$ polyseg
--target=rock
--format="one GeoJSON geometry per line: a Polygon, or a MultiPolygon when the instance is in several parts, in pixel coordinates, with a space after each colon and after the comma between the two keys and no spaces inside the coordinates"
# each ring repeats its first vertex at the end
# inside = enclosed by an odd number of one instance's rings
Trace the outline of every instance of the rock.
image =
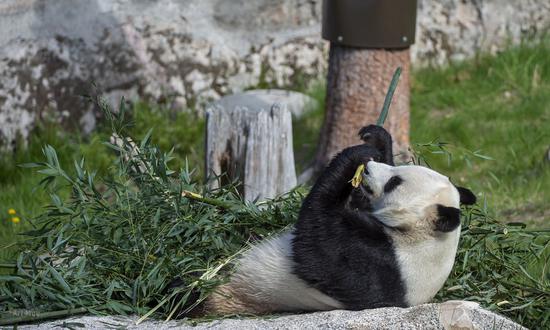
{"type": "MultiPolygon", "coordinates": [[[[172,107],[203,105],[212,100],[263,83],[284,88],[297,80],[310,81],[323,77],[326,73],[328,44],[320,38],[320,29],[322,0],[258,0],[254,1],[200,0],[131,1],[123,0],[3,0],[0,5],[0,91],[0,146],[9,146],[19,136],[26,138],[37,121],[49,117],[67,124],[81,122],[86,132],[95,125],[88,114],[92,107],[77,96],[91,92],[94,81],[115,106],[123,94],[128,100],[143,99],[157,101],[168,98],[172,107]]],[[[410,49],[415,65],[441,64],[474,56],[477,52],[497,52],[512,43],[517,44],[526,36],[541,34],[550,23],[550,3],[546,0],[494,0],[474,1],[452,0],[419,1],[416,44],[410,49]]]]}
{"type": "Polygon", "coordinates": [[[476,303],[460,301],[450,301],[440,304],[429,304],[408,308],[385,308],[357,311],[346,311],[340,310],[305,314],[270,317],[239,319],[225,319],[192,325],[185,321],[172,321],[166,322],[154,320],[148,320],[138,325],[135,324],[139,317],[108,316],[110,317],[83,316],[19,327],[21,329],[57,329],[61,327],[84,325],[86,329],[103,329],[107,326],[115,328],[138,329],[191,329],[195,330],[206,329],[241,329],[245,330],[276,329],[284,330],[289,329],[414,329],[442,329],[446,330],[487,329],[515,330],[526,329],[520,325],[504,317],[481,308],[476,303]]]}

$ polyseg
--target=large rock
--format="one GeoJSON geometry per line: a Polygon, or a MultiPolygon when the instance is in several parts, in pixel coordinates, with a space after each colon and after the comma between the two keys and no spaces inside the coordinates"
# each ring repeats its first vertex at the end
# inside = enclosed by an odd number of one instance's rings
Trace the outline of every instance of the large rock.
{"type": "Polygon", "coordinates": [[[68,326],[84,325],[86,329],[103,329],[107,326],[114,328],[137,329],[231,329],[249,330],[278,329],[282,330],[291,329],[414,329],[422,330],[429,329],[461,330],[474,329],[480,329],[520,330],[525,328],[510,320],[481,308],[475,303],[470,302],[451,301],[441,304],[428,304],[405,309],[401,308],[384,308],[360,311],[335,311],[254,319],[226,319],[193,325],[180,321],[171,321],[167,322],[148,320],[136,326],[137,317],[122,317],[118,316],[104,317],[84,316],[20,327],[20,329],[57,329],[64,324],[68,326]]]}
{"type": "Polygon", "coordinates": [[[0,3],[0,112],[0,145],[12,143],[19,134],[25,139],[36,120],[48,117],[71,124],[76,123],[89,129],[94,126],[94,117],[89,106],[78,96],[89,92],[94,81],[114,105],[124,95],[131,99],[141,98],[167,102],[169,106],[177,107],[194,106],[229,93],[262,83],[281,86],[288,85],[297,75],[306,80],[322,75],[325,64],[322,41],[319,36],[319,1],[282,0],[276,1],[176,0],[152,1],[103,0],[5,0],[0,3]]]}
{"type": "MultiPolygon", "coordinates": [[[[286,86],[297,81],[306,81],[323,76],[326,68],[327,43],[320,38],[321,0],[231,0],[174,0],[152,1],[104,0],[2,0],[0,4],[0,119],[0,145],[12,144],[18,135],[26,138],[36,121],[49,117],[67,123],[79,125],[86,131],[93,129],[95,122],[94,114],[78,95],[89,92],[94,81],[115,104],[123,94],[131,99],[141,98],[164,102],[173,107],[193,106],[254,85],[286,86]]],[[[510,43],[517,43],[525,36],[536,34],[550,24],[550,2],[546,0],[486,0],[474,1],[452,0],[419,0],[417,43],[412,49],[413,62],[441,64],[450,59],[460,59],[470,57],[480,50],[497,51],[510,43]]]]}
{"type": "Polygon", "coordinates": [[[422,64],[444,64],[451,60],[461,60],[472,57],[480,51],[494,53],[527,38],[544,34],[550,26],[550,1],[544,0],[476,0],[472,1],[456,0],[419,0],[416,43],[412,48],[412,57],[413,63],[422,64]]]}

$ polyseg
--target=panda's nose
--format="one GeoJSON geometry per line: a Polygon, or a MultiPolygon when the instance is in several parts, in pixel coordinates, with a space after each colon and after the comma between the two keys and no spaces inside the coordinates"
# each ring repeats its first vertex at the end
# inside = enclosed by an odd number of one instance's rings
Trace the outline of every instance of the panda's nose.
{"type": "Polygon", "coordinates": [[[364,170],[364,174],[367,174],[365,175],[369,174],[368,167],[369,167],[369,163],[374,162],[374,159],[371,157],[366,161],[364,170]]]}
{"type": "Polygon", "coordinates": [[[373,170],[373,167],[375,167],[377,163],[371,157],[370,161],[368,161],[365,167],[365,173],[368,174],[372,174],[373,170]]]}

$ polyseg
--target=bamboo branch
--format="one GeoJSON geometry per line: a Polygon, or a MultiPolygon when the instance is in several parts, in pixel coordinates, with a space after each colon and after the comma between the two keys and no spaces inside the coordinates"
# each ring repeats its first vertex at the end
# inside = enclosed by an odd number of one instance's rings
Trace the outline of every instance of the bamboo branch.
{"type": "Polygon", "coordinates": [[[205,197],[197,193],[192,192],[184,190],[181,195],[184,197],[201,202],[227,210],[232,208],[232,205],[223,201],[211,198],[205,197]]]}
{"type": "Polygon", "coordinates": [[[18,316],[9,318],[4,318],[0,319],[0,326],[9,325],[16,325],[14,324],[33,322],[40,321],[48,319],[64,317],[80,314],[87,313],[88,309],[84,307],[80,308],[55,311],[50,312],[36,313],[29,312],[29,315],[18,316]]]}
{"type": "MultiPolygon", "coordinates": [[[[19,267],[16,265],[18,264],[5,263],[0,263],[0,269],[10,269],[19,267]]],[[[32,266],[26,265],[22,265],[20,266],[24,269],[32,270],[33,268],[32,266]]],[[[41,269],[41,267],[36,267],[37,269],[41,269]]]]}
{"type": "Polygon", "coordinates": [[[395,71],[392,78],[388,91],[385,98],[382,110],[378,119],[376,125],[381,126],[383,125],[387,117],[393,96],[396,89],[402,71],[402,67],[398,67],[395,71]]]}

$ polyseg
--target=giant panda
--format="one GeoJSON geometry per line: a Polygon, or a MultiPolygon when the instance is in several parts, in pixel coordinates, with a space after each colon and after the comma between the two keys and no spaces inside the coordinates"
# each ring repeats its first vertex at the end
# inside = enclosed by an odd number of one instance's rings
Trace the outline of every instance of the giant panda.
{"type": "Polygon", "coordinates": [[[320,176],[303,202],[297,223],[290,229],[249,249],[237,262],[235,270],[228,282],[218,287],[203,303],[203,312],[210,314],[263,314],[277,312],[317,311],[337,309],[356,310],[389,306],[405,307],[425,303],[431,300],[443,285],[453,265],[460,234],[460,204],[474,204],[475,196],[468,189],[457,187],[444,175],[425,167],[413,165],[394,166],[391,136],[382,127],[371,125],[361,129],[360,134],[363,144],[347,148],[336,156],[320,176]],[[356,189],[349,183],[359,164],[366,164],[365,178],[367,183],[356,189]]]}

